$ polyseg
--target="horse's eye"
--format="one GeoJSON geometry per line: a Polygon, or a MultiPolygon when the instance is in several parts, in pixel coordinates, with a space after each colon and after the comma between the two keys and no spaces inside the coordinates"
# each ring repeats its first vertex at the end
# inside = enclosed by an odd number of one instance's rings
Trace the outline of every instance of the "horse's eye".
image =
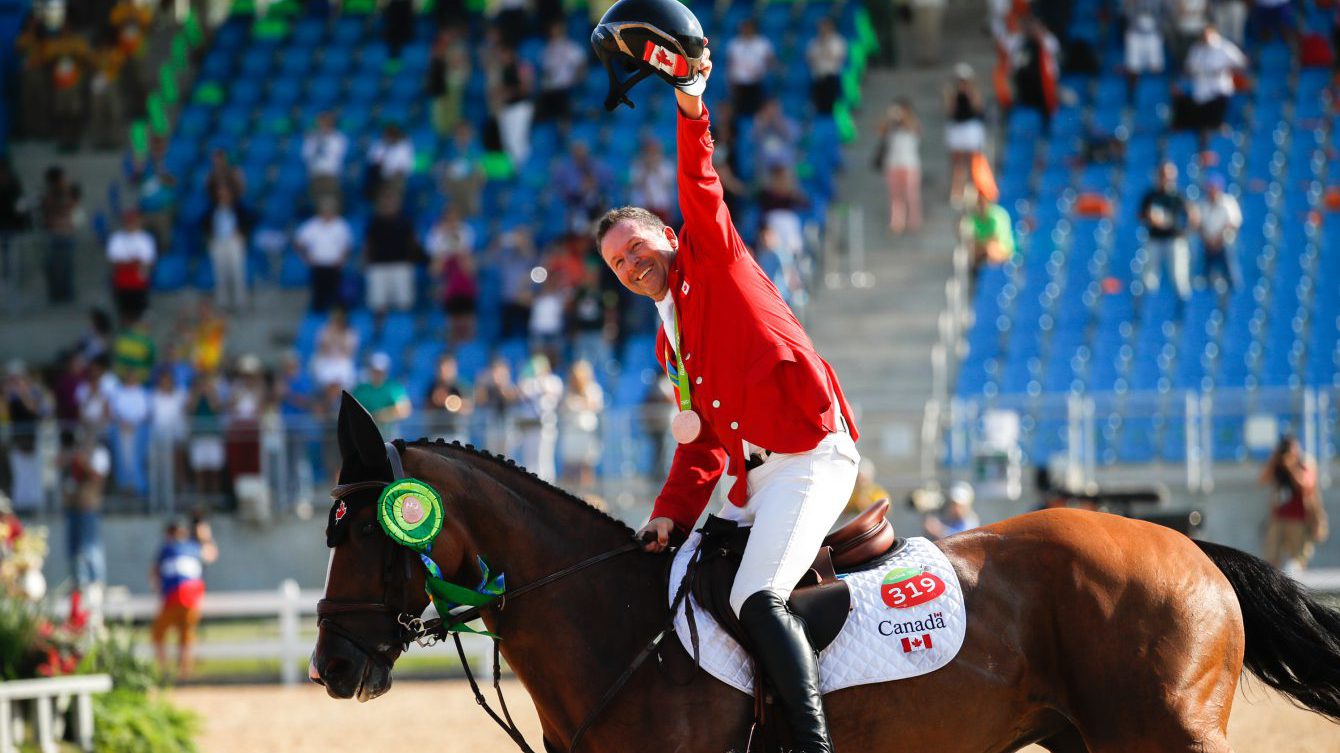
{"type": "Polygon", "coordinates": [[[376,528],[375,522],[371,521],[367,521],[360,527],[360,535],[365,537],[370,536],[375,532],[376,528]]]}

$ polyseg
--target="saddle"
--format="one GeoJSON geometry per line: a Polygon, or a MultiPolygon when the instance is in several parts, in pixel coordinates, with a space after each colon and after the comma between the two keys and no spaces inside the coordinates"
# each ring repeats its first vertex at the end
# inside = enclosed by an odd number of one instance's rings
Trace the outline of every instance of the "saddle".
{"type": "MultiPolygon", "coordinates": [[[[822,651],[838,636],[852,609],[848,585],[837,577],[837,573],[853,572],[875,566],[895,553],[903,544],[886,518],[891,503],[886,499],[877,503],[847,524],[824,539],[813,563],[795,586],[788,603],[793,612],[804,620],[810,641],[816,651],[822,651]]],[[[694,598],[739,644],[752,653],[752,646],[729,602],[729,597],[750,532],[749,528],[710,515],[700,532],[702,537],[694,563],[689,566],[687,586],[694,598]]]]}

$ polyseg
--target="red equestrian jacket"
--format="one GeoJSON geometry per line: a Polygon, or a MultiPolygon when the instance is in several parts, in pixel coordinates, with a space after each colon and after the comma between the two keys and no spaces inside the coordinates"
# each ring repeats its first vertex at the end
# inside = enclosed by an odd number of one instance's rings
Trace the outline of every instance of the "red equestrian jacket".
{"type": "MultiPolygon", "coordinates": [[[[743,506],[747,499],[744,441],[777,453],[799,453],[814,449],[825,436],[837,430],[839,410],[854,440],[859,436],[834,371],[816,352],[803,328],[739,236],[724,202],[722,184],[712,164],[713,145],[707,111],[700,119],[690,119],[679,111],[677,129],[679,203],[685,220],[669,274],[669,290],[678,313],[684,370],[688,376],[693,409],[702,417],[703,431],[695,442],[678,445],[668,476],[654,506],[652,517],[667,517],[687,533],[705,508],[729,458],[729,474],[737,479],[728,496],[733,505],[743,506]]],[[[676,358],[663,326],[658,332],[657,355],[663,367],[676,358]]]]}

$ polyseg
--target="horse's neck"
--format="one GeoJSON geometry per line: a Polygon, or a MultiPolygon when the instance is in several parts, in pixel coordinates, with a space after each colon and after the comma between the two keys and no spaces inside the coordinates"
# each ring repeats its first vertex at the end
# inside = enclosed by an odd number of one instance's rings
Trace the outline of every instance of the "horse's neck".
{"type": "MultiPolygon", "coordinates": [[[[665,561],[632,551],[537,589],[484,616],[486,624],[500,635],[503,655],[527,688],[545,725],[561,735],[571,734],[615,677],[623,670],[668,615],[661,580],[665,561]]],[[[506,570],[507,587],[510,591],[627,543],[627,533],[564,500],[544,500],[522,494],[514,493],[487,512],[489,524],[479,526],[476,543],[490,564],[506,570]]]]}

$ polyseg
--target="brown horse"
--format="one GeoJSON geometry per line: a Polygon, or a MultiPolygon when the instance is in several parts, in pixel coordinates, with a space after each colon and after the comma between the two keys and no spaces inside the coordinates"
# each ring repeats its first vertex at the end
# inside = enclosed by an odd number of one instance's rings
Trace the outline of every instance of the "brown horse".
{"type": "MultiPolygon", "coordinates": [[[[839,751],[1012,751],[1035,742],[1056,753],[1229,752],[1225,729],[1242,667],[1303,705],[1340,722],[1340,614],[1318,604],[1301,588],[1255,557],[1223,546],[1196,542],[1164,527],[1104,514],[1057,510],[1033,513],[946,539],[940,545],[958,572],[970,617],[962,650],[948,666],[919,678],[842,690],[825,696],[835,744],[839,751]]],[[[485,610],[484,623],[501,638],[502,652],[536,705],[548,751],[567,751],[578,725],[666,619],[666,555],[628,553],[485,610]]],[[[631,529],[504,460],[467,447],[422,441],[399,446],[404,473],[436,487],[445,502],[445,526],[430,553],[448,579],[467,585],[478,582],[477,556],[483,555],[513,589],[630,542],[631,529]]],[[[422,566],[401,570],[403,548],[391,542],[366,504],[349,506],[348,536],[334,548],[325,596],[334,607],[323,615],[310,674],[333,697],[371,699],[389,690],[391,667],[406,645],[396,623],[397,611],[418,615],[427,607],[422,566]]],[[[601,714],[579,745],[584,753],[637,751],[742,751],[752,716],[751,699],[694,668],[677,641],[671,637],[601,714]]],[[[338,421],[343,483],[392,479],[393,472],[381,437],[367,412],[347,395],[338,421]]],[[[375,484],[349,493],[376,497],[375,484]]]]}

